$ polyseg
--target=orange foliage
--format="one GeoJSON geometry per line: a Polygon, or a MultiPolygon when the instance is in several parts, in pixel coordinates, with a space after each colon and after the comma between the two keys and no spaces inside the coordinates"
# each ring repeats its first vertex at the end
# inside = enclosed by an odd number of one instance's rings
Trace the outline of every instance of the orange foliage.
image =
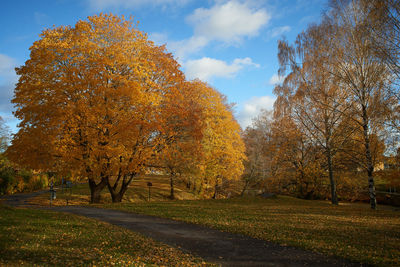
{"type": "MultiPolygon", "coordinates": [[[[14,161],[29,168],[67,173],[88,178],[92,191],[92,201],[96,202],[101,189],[108,186],[114,201],[120,201],[127,187],[136,175],[144,172],[152,165],[187,165],[187,159],[198,161],[198,154],[210,159],[209,154],[219,158],[232,156],[222,151],[222,146],[240,146],[239,127],[227,107],[219,104],[220,95],[200,82],[187,82],[177,63],[164,47],[154,45],[143,32],[137,30],[133,21],[112,14],[88,17],[88,21],[78,21],[74,27],[64,26],[46,30],[41,35],[41,39],[32,44],[30,59],[16,71],[20,78],[16,87],[13,102],[16,107],[15,116],[21,120],[19,131],[16,135],[8,152],[9,157],[14,161]],[[218,144],[213,144],[207,153],[198,153],[205,145],[207,136],[212,136],[218,144]],[[221,139],[234,138],[230,143],[221,139]]],[[[231,168],[236,168],[228,173],[221,159],[217,171],[226,176],[231,173],[240,175],[241,163],[232,164],[231,168]]]]}

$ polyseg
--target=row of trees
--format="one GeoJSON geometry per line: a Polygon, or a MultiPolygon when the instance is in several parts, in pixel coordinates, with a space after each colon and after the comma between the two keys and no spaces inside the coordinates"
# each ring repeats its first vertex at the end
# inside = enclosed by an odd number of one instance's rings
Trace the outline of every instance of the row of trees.
{"type": "Polygon", "coordinates": [[[307,30],[299,34],[294,44],[280,39],[278,56],[280,64],[279,75],[286,77],[283,83],[275,87],[274,92],[277,97],[272,114],[264,113],[245,131],[244,136],[249,160],[246,167],[246,179],[250,181],[258,177],[268,177],[280,185],[280,189],[294,187],[298,195],[307,198],[323,195],[327,187],[325,181],[329,181],[330,197],[333,204],[338,204],[337,187],[343,187],[344,176],[357,177],[360,173],[364,173],[368,184],[371,208],[376,209],[376,196],[374,180],[374,166],[383,159],[383,152],[390,153],[390,149],[396,148],[399,131],[399,93],[398,89],[399,67],[399,21],[400,1],[394,0],[385,1],[375,0],[331,0],[329,9],[324,15],[319,24],[309,26],[307,30]],[[342,184],[337,183],[338,178],[342,184]]]}
{"type": "Polygon", "coordinates": [[[163,46],[157,46],[143,33],[136,29],[132,20],[111,15],[100,14],[79,22],[73,27],[59,27],[43,31],[41,38],[32,45],[30,57],[23,66],[16,69],[19,79],[12,102],[16,108],[15,116],[20,120],[19,129],[7,151],[7,157],[15,163],[32,169],[87,178],[91,192],[91,203],[100,202],[100,193],[105,187],[109,190],[113,202],[120,202],[129,185],[136,176],[147,172],[150,168],[162,170],[170,175],[171,197],[174,197],[173,184],[176,177],[183,174],[194,184],[198,184],[201,192],[204,188],[217,185],[222,179],[238,179],[243,171],[244,145],[240,136],[240,128],[233,116],[230,107],[223,96],[202,81],[187,81],[176,62],[163,46]]]}
{"type": "Polygon", "coordinates": [[[18,193],[18,192],[38,190],[47,187],[49,182],[48,175],[44,174],[34,173],[31,171],[19,168],[16,168],[16,166],[6,158],[4,153],[9,145],[11,137],[10,129],[6,126],[5,122],[0,115],[0,195],[18,193]]]}

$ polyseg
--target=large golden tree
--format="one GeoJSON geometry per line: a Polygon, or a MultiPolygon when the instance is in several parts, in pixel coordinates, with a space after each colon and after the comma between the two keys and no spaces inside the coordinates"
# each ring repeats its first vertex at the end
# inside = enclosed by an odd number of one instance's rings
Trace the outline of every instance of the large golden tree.
{"type": "Polygon", "coordinates": [[[15,90],[15,95],[12,101],[16,107],[15,115],[21,122],[17,133],[8,152],[11,159],[20,164],[31,168],[62,173],[73,173],[82,177],[87,177],[91,191],[91,203],[99,202],[101,189],[107,187],[110,192],[113,202],[120,202],[132,179],[154,165],[164,168],[168,167],[166,157],[178,161],[201,147],[201,142],[206,128],[202,120],[208,105],[214,105],[209,101],[199,102],[198,94],[190,91],[203,90],[198,86],[191,86],[179,69],[179,65],[163,46],[155,46],[142,31],[137,30],[132,20],[110,15],[101,14],[96,16],[89,17],[87,21],[78,21],[74,27],[60,27],[46,30],[41,34],[41,38],[32,45],[30,57],[17,71],[20,78],[15,90]]]}
{"type": "Polygon", "coordinates": [[[112,15],[89,16],[88,21],[78,21],[74,27],[62,27],[46,30],[42,33],[41,38],[32,45],[30,59],[16,71],[20,76],[13,101],[17,109],[14,115],[21,120],[20,127],[10,150],[10,156],[19,163],[38,169],[71,172],[88,178],[91,191],[91,202],[99,202],[100,192],[108,184],[114,201],[120,201],[125,190],[135,175],[144,169],[146,160],[153,156],[155,147],[162,144],[160,118],[163,99],[167,93],[180,84],[184,78],[179,70],[176,61],[160,47],[155,46],[143,33],[137,30],[131,21],[112,15]],[[110,184],[111,179],[121,185],[119,192],[115,192],[116,188],[115,184],[110,184]]]}

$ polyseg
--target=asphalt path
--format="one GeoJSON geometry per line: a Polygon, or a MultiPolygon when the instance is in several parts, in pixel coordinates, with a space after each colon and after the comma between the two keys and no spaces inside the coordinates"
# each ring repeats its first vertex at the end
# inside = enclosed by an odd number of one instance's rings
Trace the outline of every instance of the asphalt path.
{"type": "Polygon", "coordinates": [[[13,195],[6,198],[4,204],[12,206],[45,209],[60,212],[64,212],[95,219],[122,227],[143,234],[143,235],[201,257],[208,262],[215,263],[222,266],[365,266],[358,263],[354,263],[343,259],[327,256],[322,254],[287,246],[282,246],[274,243],[256,239],[241,235],[229,233],[193,224],[150,216],[98,208],[82,206],[46,207],[30,205],[28,199],[46,191],[40,191],[34,193],[13,195]]]}

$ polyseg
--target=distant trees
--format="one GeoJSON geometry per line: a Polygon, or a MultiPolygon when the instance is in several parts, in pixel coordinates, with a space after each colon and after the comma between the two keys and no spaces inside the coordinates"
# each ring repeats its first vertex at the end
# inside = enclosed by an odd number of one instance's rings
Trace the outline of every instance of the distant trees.
{"type": "Polygon", "coordinates": [[[5,122],[1,116],[0,117],[0,153],[3,153],[7,148],[11,139],[11,136],[9,128],[6,126],[5,122]]]}
{"type": "Polygon", "coordinates": [[[253,126],[246,129],[242,135],[246,150],[246,160],[244,161],[245,171],[243,175],[244,186],[241,194],[243,195],[246,190],[251,186],[262,184],[266,178],[275,175],[270,173],[273,169],[274,162],[273,161],[273,157],[270,153],[272,152],[271,145],[271,125],[272,113],[268,111],[263,110],[259,116],[253,120],[253,126]]]}
{"type": "Polygon", "coordinates": [[[240,138],[228,141],[240,144],[232,148],[239,162],[232,165],[223,164],[231,155],[208,152],[218,149],[222,138],[236,138],[239,134],[239,128],[230,111],[221,101],[217,92],[201,82],[187,82],[177,63],[164,47],[157,46],[147,39],[145,34],[136,29],[132,21],[112,15],[101,14],[76,23],[74,27],[61,27],[45,30],[40,39],[32,45],[30,59],[16,71],[20,78],[12,101],[16,108],[15,116],[22,121],[8,151],[9,158],[20,164],[34,169],[65,173],[72,172],[82,177],[87,177],[91,192],[91,203],[100,202],[100,191],[107,187],[114,202],[120,202],[129,185],[136,176],[145,172],[151,167],[170,170],[171,178],[171,197],[173,197],[173,178],[175,174],[186,172],[185,168],[198,168],[198,162],[202,162],[201,170],[206,170],[210,160],[220,163],[215,171],[230,178],[241,174],[242,147],[240,138]],[[225,134],[214,134],[218,130],[225,134]],[[224,171],[228,165],[231,171],[224,171]]]}
{"type": "MultiPolygon", "coordinates": [[[[362,172],[367,176],[371,208],[376,209],[376,197],[374,181],[374,165],[382,158],[385,150],[384,133],[394,134],[393,129],[397,129],[399,100],[398,93],[394,86],[398,78],[399,33],[398,28],[400,6],[398,1],[331,0],[329,9],[323,17],[321,23],[309,26],[307,30],[299,34],[294,44],[290,44],[285,40],[280,40],[278,57],[280,64],[279,74],[286,77],[282,84],[276,86],[274,91],[277,97],[274,107],[274,116],[266,125],[270,132],[267,150],[273,151],[271,160],[277,164],[275,174],[271,179],[278,180],[280,192],[292,187],[298,195],[305,198],[318,197],[318,191],[323,197],[326,186],[324,181],[329,181],[330,197],[333,204],[338,204],[337,187],[337,176],[343,181],[346,170],[357,173],[362,172]],[[283,185],[280,177],[285,177],[283,185]]],[[[248,153],[258,149],[248,141],[263,137],[258,132],[260,120],[244,133],[248,153]]],[[[254,173],[254,165],[248,165],[246,172],[254,173]]]]}

